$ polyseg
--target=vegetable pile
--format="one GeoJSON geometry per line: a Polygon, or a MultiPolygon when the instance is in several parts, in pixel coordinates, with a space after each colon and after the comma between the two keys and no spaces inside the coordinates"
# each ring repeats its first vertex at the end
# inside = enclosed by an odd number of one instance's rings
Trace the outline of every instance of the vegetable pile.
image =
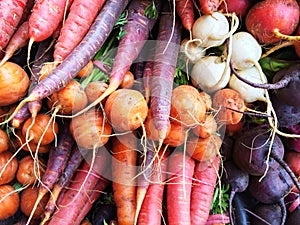
{"type": "Polygon", "coordinates": [[[300,20],[300,6],[297,0],[224,0],[96,0],[92,1],[74,0],[35,0],[0,1],[1,10],[0,17],[0,124],[0,224],[124,225],[155,225],[270,224],[274,225],[295,224],[300,221],[300,97],[298,89],[300,85],[300,20]]]}

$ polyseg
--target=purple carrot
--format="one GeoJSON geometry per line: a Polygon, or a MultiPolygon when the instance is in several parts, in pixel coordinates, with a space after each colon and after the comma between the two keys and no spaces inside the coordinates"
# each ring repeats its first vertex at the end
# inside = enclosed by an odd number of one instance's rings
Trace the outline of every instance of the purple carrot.
{"type": "Polygon", "coordinates": [[[105,4],[100,12],[86,35],[79,45],[69,54],[61,64],[44,79],[39,82],[32,90],[30,94],[23,100],[19,104],[16,108],[14,112],[5,122],[7,122],[11,120],[15,114],[26,102],[30,102],[43,99],[58,91],[67,85],[78,73],[95,55],[99,50],[102,46],[111,32],[117,20],[127,5],[129,0],[108,0],[105,4]]]}
{"type": "Polygon", "coordinates": [[[150,91],[151,93],[150,80],[152,75],[153,69],[153,63],[152,61],[148,61],[145,66],[143,75],[144,87],[145,93],[145,97],[147,104],[150,100],[150,91]]]}
{"type": "MultiPolygon", "coordinates": [[[[41,185],[39,187],[38,191],[38,195],[33,209],[37,206],[46,193],[47,193],[52,189],[54,185],[58,180],[61,175],[62,175],[65,168],[72,149],[72,147],[75,142],[70,131],[69,127],[69,123],[66,121],[58,121],[59,126],[58,141],[57,146],[53,145],[49,153],[49,157],[47,163],[47,167],[45,172],[42,177],[41,181],[41,185]]],[[[36,210],[31,210],[33,212],[36,210]]]]}
{"type": "Polygon", "coordinates": [[[171,105],[171,98],[173,86],[174,75],[176,67],[179,50],[181,34],[181,24],[176,17],[174,25],[173,18],[174,15],[171,11],[169,7],[169,2],[165,1],[164,7],[160,17],[159,29],[157,38],[157,42],[153,65],[153,70],[151,82],[151,97],[150,108],[152,109],[153,115],[154,124],[159,134],[160,143],[162,143],[166,136],[168,128],[170,111],[171,105]]]}
{"type": "MultiPolygon", "coordinates": [[[[104,93],[90,105],[83,110],[85,111],[96,105],[118,88],[120,84],[121,84],[126,73],[130,68],[133,62],[138,56],[149,36],[150,31],[153,27],[156,21],[156,18],[150,19],[146,14],[146,8],[152,4],[152,0],[132,0],[128,7],[128,12],[127,23],[125,24],[123,29],[125,32],[124,36],[120,40],[110,75],[110,82],[108,87],[104,93]]],[[[160,0],[154,0],[155,5],[158,12],[160,11],[160,0]]],[[[81,111],[74,116],[76,116],[84,111],[81,111]]]]}
{"type": "MultiPolygon", "coordinates": [[[[99,149],[96,154],[95,161],[91,163],[88,161],[84,161],[80,168],[75,175],[73,182],[69,186],[63,196],[61,200],[57,210],[55,211],[48,224],[49,225],[63,224],[68,225],[74,225],[74,223],[77,219],[78,215],[80,215],[82,210],[89,200],[87,193],[93,190],[96,186],[98,182],[102,175],[109,171],[110,160],[110,156],[106,150],[107,149],[99,149]]],[[[109,183],[108,179],[103,179],[107,184],[109,183]]]]}
{"type": "MultiPolygon", "coordinates": [[[[48,62],[50,61],[53,56],[53,49],[48,50],[50,51],[45,52],[48,48],[52,40],[51,38],[48,39],[40,43],[37,50],[32,68],[32,74],[30,78],[31,86],[31,87],[35,86],[38,82],[38,74],[42,67],[43,63],[48,62]]],[[[37,111],[41,108],[42,104],[42,100],[36,100],[38,101],[29,102],[23,105],[23,106],[16,114],[13,118],[12,123],[13,127],[18,127],[27,119],[31,116],[31,112],[36,111],[37,111]]]]}
{"type": "Polygon", "coordinates": [[[133,63],[131,69],[130,69],[134,75],[135,82],[136,81],[134,86],[134,90],[135,89],[139,91],[144,94],[143,82],[142,77],[143,79],[144,63],[144,62],[140,60],[136,61],[138,62],[133,63]]]}
{"type": "Polygon", "coordinates": [[[79,149],[76,143],[73,147],[71,154],[64,171],[60,177],[58,181],[54,186],[52,190],[52,194],[46,206],[45,207],[44,217],[42,222],[40,223],[43,224],[50,219],[50,217],[55,210],[57,202],[57,200],[63,189],[65,187],[69,185],[71,179],[75,173],[75,172],[82,162],[83,158],[83,154],[79,149]]]}

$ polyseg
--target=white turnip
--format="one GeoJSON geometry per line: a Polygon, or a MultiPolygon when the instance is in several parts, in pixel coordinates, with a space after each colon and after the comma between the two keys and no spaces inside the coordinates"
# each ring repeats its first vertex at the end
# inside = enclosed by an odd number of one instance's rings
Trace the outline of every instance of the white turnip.
{"type": "Polygon", "coordinates": [[[198,18],[195,22],[192,28],[192,36],[194,40],[198,42],[199,46],[206,48],[222,45],[229,36],[236,31],[238,27],[239,21],[236,15],[232,13],[232,17],[234,25],[233,26],[231,30],[229,24],[229,23],[225,15],[219,12],[214,12],[210,15],[203,15],[198,18]]]}
{"type": "MultiPolygon", "coordinates": [[[[245,102],[250,103],[256,101],[266,101],[265,92],[265,90],[260,88],[256,88],[247,84],[244,82],[240,80],[233,74],[230,79],[229,83],[229,87],[239,92],[242,97],[245,101],[245,102]]],[[[261,78],[258,69],[254,66],[251,67],[251,68],[238,71],[239,75],[245,79],[255,83],[266,83],[267,79],[265,75],[263,75],[263,81],[261,78]]]]}
{"type": "Polygon", "coordinates": [[[228,84],[230,77],[230,71],[226,63],[221,57],[215,56],[207,56],[198,60],[194,65],[191,72],[191,79],[193,86],[194,86],[208,93],[212,93],[223,88],[228,84]]]}

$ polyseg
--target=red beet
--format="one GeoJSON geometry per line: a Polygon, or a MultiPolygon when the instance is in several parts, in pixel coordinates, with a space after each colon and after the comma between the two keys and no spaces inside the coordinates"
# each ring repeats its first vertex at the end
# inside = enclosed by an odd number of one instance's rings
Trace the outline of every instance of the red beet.
{"type": "Polygon", "coordinates": [[[291,35],[296,29],[299,21],[299,14],[300,16],[299,7],[297,0],[265,0],[257,3],[252,6],[247,15],[245,19],[246,29],[261,43],[266,44],[275,43],[281,40],[277,37],[273,31],[277,29],[281,34],[287,35],[291,35]]]}

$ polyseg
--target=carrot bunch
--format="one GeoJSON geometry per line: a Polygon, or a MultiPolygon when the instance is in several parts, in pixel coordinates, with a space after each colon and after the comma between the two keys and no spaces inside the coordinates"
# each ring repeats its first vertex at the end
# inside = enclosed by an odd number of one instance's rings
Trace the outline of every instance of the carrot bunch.
{"type": "Polygon", "coordinates": [[[226,173],[222,164],[224,159],[231,160],[234,139],[245,129],[261,125],[283,134],[278,128],[274,110],[268,102],[267,113],[258,114],[256,109],[264,109],[264,102],[253,102],[249,105],[238,91],[233,90],[228,83],[229,78],[237,75],[239,71],[232,68],[233,33],[244,28],[235,14],[225,13],[226,1],[208,0],[97,0],[93,1],[73,0],[18,0],[10,4],[0,0],[3,11],[0,15],[0,28],[4,31],[0,37],[0,99],[0,220],[14,221],[20,211],[26,224],[68,224],[100,223],[125,225],[140,224],[198,224],[226,223],[235,211],[227,208],[227,190],[223,189],[221,177],[226,173]],[[265,119],[257,121],[251,117],[263,114],[265,119]],[[218,33],[217,26],[225,29],[224,33],[218,33]],[[223,142],[223,137],[230,139],[230,144],[223,142]],[[206,25],[207,32],[197,26],[206,25]],[[109,205],[108,210],[101,210],[109,205]],[[13,19],[8,11],[13,13],[13,19]]]}

